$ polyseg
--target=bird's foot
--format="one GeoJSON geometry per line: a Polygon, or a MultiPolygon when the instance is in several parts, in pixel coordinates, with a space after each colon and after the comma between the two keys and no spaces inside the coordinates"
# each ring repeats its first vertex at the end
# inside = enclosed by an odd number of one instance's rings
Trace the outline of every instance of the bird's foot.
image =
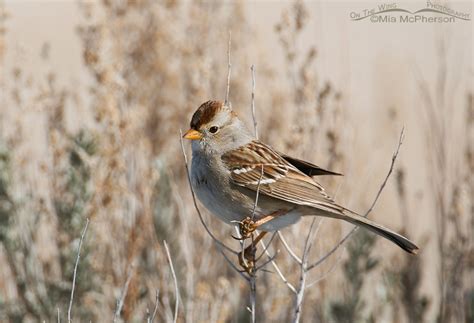
{"type": "Polygon", "coordinates": [[[256,263],[260,257],[256,258],[257,245],[265,236],[268,232],[261,232],[254,240],[253,236],[251,244],[238,254],[238,258],[240,266],[250,275],[252,275],[256,272],[255,267],[256,263]]]}
{"type": "Polygon", "coordinates": [[[240,238],[234,237],[235,239],[240,240],[244,240],[252,237],[253,232],[259,228],[262,225],[272,220],[277,217],[287,213],[287,210],[278,210],[274,212],[259,219],[255,221],[250,217],[246,217],[243,221],[238,222],[239,228],[240,238]]]}
{"type": "Polygon", "coordinates": [[[255,257],[257,248],[253,242],[250,246],[246,247],[243,251],[238,254],[238,258],[240,266],[244,269],[244,271],[251,275],[254,273],[255,265],[255,257]]]}
{"type": "Polygon", "coordinates": [[[237,237],[233,235],[232,236],[234,239],[242,241],[252,237],[253,232],[257,229],[258,226],[256,221],[252,220],[250,217],[246,217],[244,220],[240,221],[234,221],[238,224],[240,237],[237,237]]]}
{"type": "Polygon", "coordinates": [[[242,239],[246,239],[251,237],[253,233],[257,228],[258,227],[256,222],[249,217],[247,217],[239,223],[239,231],[242,238],[242,239]]]}

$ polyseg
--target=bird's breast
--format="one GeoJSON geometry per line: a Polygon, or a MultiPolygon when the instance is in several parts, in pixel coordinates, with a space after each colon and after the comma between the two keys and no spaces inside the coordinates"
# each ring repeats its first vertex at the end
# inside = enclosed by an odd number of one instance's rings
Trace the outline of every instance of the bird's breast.
{"type": "Polygon", "coordinates": [[[223,166],[218,164],[220,160],[210,160],[202,156],[198,155],[193,157],[191,175],[193,188],[198,198],[205,207],[220,219],[228,223],[235,221],[239,221],[246,217],[248,211],[245,205],[241,204],[242,199],[238,195],[238,191],[232,189],[229,176],[223,166]]]}

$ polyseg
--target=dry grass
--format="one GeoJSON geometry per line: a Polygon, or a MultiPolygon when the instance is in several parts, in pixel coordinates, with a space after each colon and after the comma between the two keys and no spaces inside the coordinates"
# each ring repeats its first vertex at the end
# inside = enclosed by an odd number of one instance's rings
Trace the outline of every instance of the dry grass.
{"type": "MultiPolygon", "coordinates": [[[[91,77],[86,101],[75,89],[57,86],[55,70],[32,83],[21,66],[0,66],[2,94],[0,116],[0,264],[0,321],[5,322],[66,320],[78,247],[87,217],[91,221],[82,246],[71,313],[73,321],[98,321],[109,320],[174,322],[176,313],[178,322],[249,322],[248,285],[225,261],[200,223],[189,192],[179,142],[179,128],[184,128],[197,105],[210,98],[226,98],[228,30],[232,31],[232,72],[229,102],[246,120],[251,120],[251,86],[250,24],[246,20],[244,3],[236,2],[230,4],[143,0],[139,1],[103,1],[100,5],[80,4],[83,23],[78,28],[84,64],[91,77]],[[33,119],[35,131],[29,131],[33,119]]],[[[397,202],[404,229],[423,249],[433,243],[440,260],[429,259],[423,253],[417,258],[388,253],[389,245],[377,246],[373,236],[359,234],[348,242],[347,252],[342,248],[307,276],[307,284],[322,279],[305,290],[300,321],[367,321],[419,322],[427,319],[429,305],[442,322],[472,321],[474,315],[473,204],[474,142],[473,94],[462,90],[467,99],[467,106],[452,107],[444,94],[442,81],[450,66],[440,60],[437,88],[430,88],[431,83],[420,80],[419,92],[428,117],[420,135],[427,140],[426,166],[433,182],[425,188],[436,217],[437,235],[428,239],[413,236],[408,221],[418,213],[405,183],[415,170],[405,165],[396,167],[397,202]],[[426,295],[421,285],[428,264],[439,266],[439,295],[426,295]],[[468,112],[461,132],[469,135],[457,141],[459,123],[447,121],[449,107],[468,112]],[[462,145],[462,155],[454,155],[449,147],[453,141],[462,145]]],[[[310,17],[303,3],[297,0],[284,11],[275,30],[284,58],[284,66],[256,65],[255,103],[259,137],[280,149],[339,172],[351,167],[352,138],[342,129],[349,115],[344,93],[315,73],[319,55],[316,46],[302,52],[297,44],[310,17]],[[275,80],[275,75],[285,74],[285,80],[275,80]]],[[[258,272],[256,311],[257,321],[290,321],[295,311],[294,294],[270,265],[258,272]]],[[[309,258],[318,260],[340,240],[345,230],[339,222],[329,220],[319,224],[309,258]]],[[[282,273],[294,287],[299,284],[300,269],[279,238],[274,238],[269,249],[282,273]]],[[[297,256],[307,249],[305,238],[312,219],[306,219],[282,233],[297,256]]],[[[362,210],[373,197],[350,193],[355,184],[338,191],[339,179],[325,177],[324,184],[342,200],[352,199],[352,208],[362,210]]],[[[230,236],[233,230],[203,211],[205,220],[217,238],[238,250],[238,244],[230,236]]],[[[8,48],[3,35],[4,17],[0,9],[0,58],[8,48]]],[[[390,155],[373,172],[382,175],[390,164],[390,155]]],[[[397,130],[385,139],[391,144],[397,142],[397,130]]],[[[43,56],[44,66],[50,64],[46,50],[43,56]]]]}

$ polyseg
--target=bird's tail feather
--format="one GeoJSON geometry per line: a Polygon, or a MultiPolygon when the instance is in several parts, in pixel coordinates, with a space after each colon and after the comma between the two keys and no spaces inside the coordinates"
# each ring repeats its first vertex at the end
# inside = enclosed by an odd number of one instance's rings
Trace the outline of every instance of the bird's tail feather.
{"type": "Polygon", "coordinates": [[[327,216],[340,219],[361,227],[365,228],[391,241],[407,252],[413,254],[417,254],[419,249],[415,244],[405,237],[370,220],[360,215],[349,210],[345,209],[343,214],[340,213],[328,212],[327,216]]]}

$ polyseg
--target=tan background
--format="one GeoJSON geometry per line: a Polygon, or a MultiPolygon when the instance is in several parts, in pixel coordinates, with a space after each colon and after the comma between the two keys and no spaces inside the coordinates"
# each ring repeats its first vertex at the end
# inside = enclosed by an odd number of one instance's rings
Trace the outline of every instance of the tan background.
{"type": "MultiPolygon", "coordinates": [[[[427,144],[421,132],[427,127],[418,85],[421,78],[435,87],[438,60],[437,47],[441,39],[446,42],[447,80],[447,98],[453,125],[463,124],[464,107],[466,103],[466,91],[473,91],[473,21],[458,21],[450,24],[430,24],[372,23],[368,21],[350,21],[349,12],[375,7],[380,3],[373,1],[318,2],[309,0],[306,5],[310,18],[297,47],[303,52],[314,44],[317,49],[316,69],[320,78],[329,81],[343,93],[343,104],[346,115],[339,129],[348,144],[345,153],[350,158],[341,171],[346,175],[337,181],[339,202],[353,208],[367,207],[372,200],[387,169],[401,129],[405,126],[405,138],[397,164],[406,166],[409,204],[411,208],[409,223],[410,237],[422,245],[424,268],[422,288],[433,300],[428,321],[433,321],[438,297],[437,270],[438,259],[434,237],[436,233],[433,215],[434,207],[430,197],[430,178],[437,175],[430,173],[426,165],[427,144]],[[396,111],[396,123],[391,120],[390,111],[396,111]]],[[[4,90],[12,80],[12,69],[20,65],[24,74],[40,87],[44,75],[50,71],[55,71],[58,84],[76,91],[80,109],[69,110],[67,121],[72,130],[92,119],[88,113],[91,102],[88,91],[92,79],[82,63],[81,42],[77,35],[77,26],[84,21],[76,3],[72,1],[20,1],[4,1],[4,7],[9,17],[4,24],[7,30],[5,38],[6,49],[1,67],[4,90]],[[40,57],[46,50],[50,54],[47,63],[40,57]]],[[[244,4],[245,14],[250,25],[239,36],[245,38],[248,31],[246,50],[247,60],[255,65],[257,70],[257,94],[267,91],[266,84],[259,81],[259,67],[270,64],[275,71],[274,81],[282,86],[287,85],[283,54],[276,49],[279,45],[274,29],[283,9],[290,5],[285,1],[251,1],[244,4]]],[[[29,143],[24,148],[31,157],[40,159],[49,152],[45,148],[43,111],[31,105],[22,112],[9,103],[8,93],[3,93],[0,123],[0,134],[8,138],[15,130],[9,126],[20,117],[28,129],[23,140],[29,143]]],[[[392,178],[371,217],[395,229],[401,224],[395,191],[395,179],[392,178]]],[[[453,126],[446,139],[453,143],[449,148],[449,155],[460,154],[459,148],[465,139],[464,127],[453,126]]],[[[250,67],[237,57],[233,62],[232,75],[248,79],[250,93],[250,67]]],[[[453,9],[472,14],[472,2],[448,2],[453,9]]],[[[398,6],[414,11],[424,6],[424,1],[397,2],[398,6]]],[[[257,116],[265,116],[273,107],[257,105],[257,116]]],[[[248,106],[237,106],[237,110],[249,120],[248,106]]],[[[189,121],[184,118],[178,126],[184,129],[189,121]]],[[[33,165],[24,170],[35,172],[33,165]]],[[[223,90],[226,76],[221,76],[223,90]]],[[[384,241],[379,241],[386,248],[390,245],[384,241]]],[[[202,102],[190,102],[194,107],[202,102]]],[[[217,40],[226,44],[226,38],[217,40]]],[[[227,53],[221,52],[223,60],[227,53]]]]}

